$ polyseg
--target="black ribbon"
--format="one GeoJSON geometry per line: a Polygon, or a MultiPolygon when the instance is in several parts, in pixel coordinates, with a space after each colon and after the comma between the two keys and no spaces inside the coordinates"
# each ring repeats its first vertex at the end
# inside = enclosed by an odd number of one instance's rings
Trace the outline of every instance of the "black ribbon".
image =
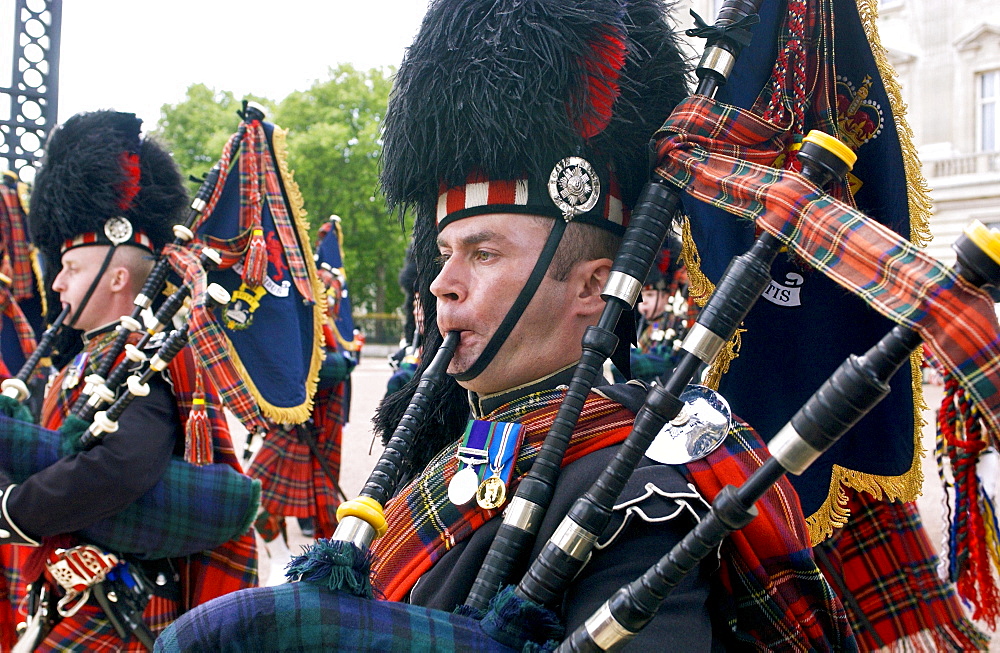
{"type": "Polygon", "coordinates": [[[755,14],[746,15],[735,23],[708,25],[692,8],[690,12],[695,21],[696,27],[686,30],[685,34],[692,37],[706,38],[713,43],[722,39],[727,39],[738,44],[743,48],[750,44],[752,35],[748,28],[760,22],[759,15],[755,14]]]}

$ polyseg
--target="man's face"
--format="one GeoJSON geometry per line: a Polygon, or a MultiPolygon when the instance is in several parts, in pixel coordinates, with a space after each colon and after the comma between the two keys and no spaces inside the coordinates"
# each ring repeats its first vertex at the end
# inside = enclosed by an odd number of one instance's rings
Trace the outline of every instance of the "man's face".
{"type": "Polygon", "coordinates": [[[666,292],[653,289],[648,289],[644,288],[641,292],[641,300],[638,309],[641,315],[647,320],[652,320],[660,316],[664,311],[666,307],[666,292]]]}
{"type": "MultiPolygon", "coordinates": [[[[511,214],[491,214],[457,220],[447,225],[437,239],[444,267],[430,288],[437,299],[437,322],[440,332],[461,331],[461,340],[448,369],[449,374],[458,374],[468,370],[478,358],[522,289],[536,262],[552,225],[550,220],[511,214]]],[[[546,275],[517,324],[489,366],[478,377],[460,384],[482,395],[509,389],[547,375],[577,360],[580,355],[580,329],[575,327],[580,318],[574,314],[572,284],[556,281],[546,275]]]]}
{"type": "MultiPolygon", "coordinates": [[[[76,313],[102,264],[109,248],[108,246],[94,245],[71,249],[61,256],[62,268],[52,284],[53,291],[59,292],[62,305],[70,305],[70,318],[76,313]]],[[[89,330],[102,326],[108,322],[103,309],[107,306],[108,292],[103,283],[99,283],[84,309],[75,323],[68,325],[78,329],[89,330]]]]}

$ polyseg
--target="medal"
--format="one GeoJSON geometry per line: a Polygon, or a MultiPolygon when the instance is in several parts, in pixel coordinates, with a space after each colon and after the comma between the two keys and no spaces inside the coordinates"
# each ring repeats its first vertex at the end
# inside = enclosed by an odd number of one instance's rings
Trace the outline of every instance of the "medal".
{"type": "Polygon", "coordinates": [[[504,483],[498,476],[495,475],[488,478],[480,484],[476,496],[477,504],[482,508],[488,510],[499,508],[504,502],[506,498],[506,487],[504,483]]]}
{"type": "Polygon", "coordinates": [[[455,505],[461,506],[466,504],[476,496],[479,483],[478,476],[473,466],[467,466],[458,471],[448,484],[448,499],[455,505]]]}
{"type": "Polygon", "coordinates": [[[488,461],[488,452],[487,448],[492,425],[488,423],[470,420],[462,440],[456,452],[456,457],[459,461],[459,470],[449,482],[447,488],[448,498],[454,505],[461,506],[467,504],[475,497],[479,484],[479,477],[477,469],[488,461]]]}
{"type": "Polygon", "coordinates": [[[82,352],[76,356],[71,364],[68,368],[62,382],[62,390],[70,390],[77,386],[86,368],[89,356],[88,352],[82,352]]]}
{"type": "MultiPolygon", "coordinates": [[[[514,452],[516,447],[511,452],[511,434],[520,431],[519,425],[511,423],[504,423],[502,436],[490,463],[490,469],[491,475],[480,484],[476,495],[477,505],[486,510],[493,510],[502,506],[506,498],[506,486],[499,473],[507,466],[508,461],[512,462],[514,452]],[[515,426],[519,427],[515,432],[515,426]]],[[[518,438],[514,438],[515,443],[518,438]]]]}

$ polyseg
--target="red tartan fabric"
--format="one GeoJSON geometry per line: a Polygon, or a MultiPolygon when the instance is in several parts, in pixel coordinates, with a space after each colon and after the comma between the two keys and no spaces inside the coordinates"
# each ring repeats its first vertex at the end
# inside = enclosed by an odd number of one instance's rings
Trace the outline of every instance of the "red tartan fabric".
{"type": "Polygon", "coordinates": [[[226,337],[216,323],[214,316],[206,306],[207,296],[206,289],[208,284],[206,275],[194,251],[169,244],[164,249],[163,255],[167,257],[175,271],[191,286],[193,301],[188,319],[189,337],[189,349],[194,349],[200,360],[200,366],[215,389],[216,401],[229,408],[240,422],[249,430],[265,425],[256,402],[233,365],[228,352],[226,337]]]}
{"type": "MultiPolygon", "coordinates": [[[[131,638],[124,643],[113,627],[96,605],[87,603],[75,615],[62,619],[53,629],[36,649],[36,652],[58,652],[70,650],[115,653],[145,653],[149,651],[136,638],[131,638]]],[[[179,616],[177,602],[155,596],[150,601],[143,614],[143,619],[156,636],[179,616]]]]}
{"type": "MultiPolygon", "coordinates": [[[[305,426],[297,426],[289,432],[278,426],[268,432],[247,473],[262,482],[262,515],[257,521],[258,531],[267,542],[278,536],[280,518],[286,516],[316,518],[316,537],[330,537],[336,527],[336,511],[341,501],[334,486],[307,445],[299,436],[299,430],[305,426]]],[[[331,388],[319,390],[314,398],[313,419],[317,447],[339,482],[341,455],[344,382],[331,388]]]]}
{"type": "Polygon", "coordinates": [[[16,189],[0,182],[0,194],[2,198],[0,209],[4,214],[0,219],[0,232],[11,266],[9,275],[12,280],[11,288],[14,296],[17,300],[27,299],[35,295],[35,281],[31,261],[31,251],[26,228],[26,216],[16,189]]]}
{"type": "MultiPolygon", "coordinates": [[[[232,540],[215,549],[191,556],[178,562],[181,572],[184,599],[181,608],[185,610],[232,591],[257,586],[257,554],[252,529],[238,539],[232,540]]],[[[214,462],[227,464],[242,472],[242,467],[233,447],[226,419],[221,409],[218,394],[209,377],[204,382],[205,401],[211,426],[212,446],[214,462]]],[[[194,377],[197,366],[191,347],[186,347],[169,363],[168,372],[178,404],[182,426],[186,426],[195,393],[194,377]]]]}
{"type": "MultiPolygon", "coordinates": [[[[879,502],[862,493],[852,493],[848,506],[851,515],[847,526],[836,531],[825,547],[831,566],[820,565],[828,577],[836,576],[842,579],[881,641],[876,638],[849,601],[843,601],[862,650],[874,650],[886,645],[917,651],[963,651],[986,650],[989,641],[967,618],[951,586],[937,576],[938,559],[924,529],[915,504],[879,502]]],[[[837,583],[832,582],[839,595],[844,596],[837,583]]]]}
{"type": "MultiPolygon", "coordinates": [[[[767,651],[777,649],[791,651],[852,650],[855,644],[842,608],[821,576],[812,557],[805,521],[797,494],[786,477],[782,477],[756,504],[759,514],[746,527],[729,535],[721,548],[720,579],[734,605],[729,608],[732,629],[746,650],[767,651]]],[[[687,464],[687,470],[696,488],[711,502],[726,485],[738,487],[771,457],[759,434],[743,422],[735,420],[724,445],[703,459],[687,464]]]]}
{"type": "Polygon", "coordinates": [[[1000,431],[1000,332],[991,299],[894,232],[861,214],[854,208],[827,195],[798,174],[769,167],[781,150],[780,130],[755,115],[701,96],[693,96],[677,107],[661,131],[658,174],[694,196],[738,216],[755,220],[759,226],[781,239],[794,253],[890,319],[917,330],[934,354],[972,392],[994,432],[1000,431]]]}
{"type": "MultiPolygon", "coordinates": [[[[447,498],[447,484],[459,469],[455,454],[455,444],[440,452],[417,478],[386,504],[387,534],[374,542],[371,550],[373,558],[372,573],[373,583],[387,600],[402,601],[418,579],[449,549],[470,536],[481,525],[499,514],[499,510],[481,510],[473,502],[467,506],[454,506],[447,498]]],[[[507,487],[508,496],[513,496],[519,482],[526,474],[556,416],[565,390],[536,393],[517,404],[502,406],[485,418],[492,420],[517,422],[523,425],[523,442],[517,457],[515,476],[507,487]]],[[[631,430],[634,414],[617,403],[592,393],[585,403],[562,464],[566,465],[587,454],[622,442],[631,430]]]]}
{"type": "Polygon", "coordinates": [[[25,597],[25,589],[26,585],[21,578],[19,571],[21,567],[21,562],[32,548],[15,545],[2,545],[0,549],[0,567],[3,571],[3,575],[0,579],[0,650],[7,651],[11,649],[16,639],[15,625],[24,619],[24,615],[17,612],[18,608],[25,597]]]}

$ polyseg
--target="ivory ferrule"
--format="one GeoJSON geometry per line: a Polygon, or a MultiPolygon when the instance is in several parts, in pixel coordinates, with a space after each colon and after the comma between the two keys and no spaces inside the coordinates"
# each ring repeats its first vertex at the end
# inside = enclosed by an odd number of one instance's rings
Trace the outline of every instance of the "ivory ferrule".
{"type": "Polygon", "coordinates": [[[152,302],[151,298],[142,293],[138,293],[133,303],[143,309],[147,309],[151,306],[152,302]]]}
{"type": "Polygon", "coordinates": [[[94,386],[87,401],[88,406],[95,407],[102,403],[111,403],[115,398],[115,393],[106,385],[102,383],[102,384],[94,386]]]}
{"type": "Polygon", "coordinates": [[[18,378],[10,378],[3,381],[2,386],[2,394],[19,402],[25,401],[30,394],[26,384],[18,378]]]}
{"type": "Polygon", "coordinates": [[[348,516],[339,520],[335,533],[331,539],[335,541],[350,542],[360,549],[366,551],[370,548],[371,544],[376,538],[377,534],[375,529],[367,522],[359,517],[352,516],[348,516]]]}
{"type": "Polygon", "coordinates": [[[504,512],[503,523],[528,533],[533,534],[537,533],[544,514],[544,509],[540,506],[521,497],[515,495],[504,512]]]}
{"type": "MultiPolygon", "coordinates": [[[[136,332],[142,330],[142,323],[130,316],[121,316],[120,321],[120,327],[131,332],[136,332]]],[[[140,296],[148,302],[149,300],[140,294],[136,299],[134,303],[139,304],[140,296]]],[[[142,308],[148,308],[148,306],[142,306],[142,308]]]]}
{"type": "Polygon", "coordinates": [[[694,355],[702,361],[708,364],[712,363],[725,344],[725,340],[696,321],[685,338],[682,345],[682,349],[694,355]]]}
{"type": "Polygon", "coordinates": [[[117,431],[119,425],[117,421],[111,419],[107,416],[106,411],[100,411],[94,415],[93,422],[88,429],[90,433],[96,437],[100,437],[104,433],[113,433],[117,431]]]}
{"type": "Polygon", "coordinates": [[[787,423],[768,443],[768,448],[772,456],[789,472],[800,476],[823,452],[817,450],[801,437],[791,424],[787,423]]]}
{"type": "Polygon", "coordinates": [[[609,650],[614,646],[632,638],[636,634],[627,629],[618,622],[611,612],[608,602],[606,602],[592,615],[586,620],[584,626],[592,641],[602,650],[609,650]]]}
{"type": "Polygon", "coordinates": [[[192,202],[190,208],[198,213],[202,213],[207,205],[206,201],[200,198],[196,197],[192,202]]]}
{"type": "Polygon", "coordinates": [[[630,306],[634,306],[642,288],[642,282],[624,273],[616,271],[612,271],[609,276],[601,295],[605,297],[612,296],[627,302],[630,306]]]}
{"type": "Polygon", "coordinates": [[[582,562],[586,562],[598,537],[584,529],[567,516],[562,521],[550,539],[552,543],[568,555],[582,562]]]}
{"type": "Polygon", "coordinates": [[[711,70],[717,73],[724,78],[728,78],[735,64],[736,59],[732,53],[721,47],[713,46],[706,49],[698,65],[698,70],[711,70]]]}
{"type": "Polygon", "coordinates": [[[135,346],[136,345],[128,344],[125,347],[125,352],[128,359],[135,363],[140,363],[146,360],[146,355],[135,346]]]}

